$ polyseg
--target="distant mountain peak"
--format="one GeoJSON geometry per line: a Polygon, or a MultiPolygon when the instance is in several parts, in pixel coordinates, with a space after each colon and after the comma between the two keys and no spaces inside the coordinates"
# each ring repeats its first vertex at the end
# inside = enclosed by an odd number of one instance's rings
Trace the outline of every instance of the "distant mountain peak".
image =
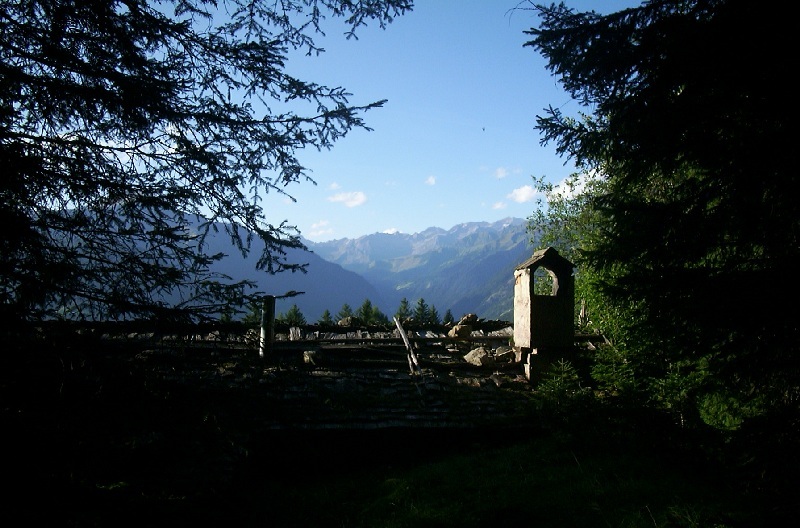
{"type": "Polygon", "coordinates": [[[388,304],[386,308],[393,314],[403,296],[412,304],[421,298],[429,305],[434,305],[441,314],[450,309],[455,317],[468,313],[477,313],[484,318],[511,319],[513,303],[513,273],[515,266],[531,255],[526,220],[510,217],[493,222],[482,221],[457,224],[448,230],[438,227],[431,227],[414,234],[394,233],[375,233],[357,238],[307,244],[309,248],[324,259],[339,265],[362,276],[379,291],[388,304]]]}

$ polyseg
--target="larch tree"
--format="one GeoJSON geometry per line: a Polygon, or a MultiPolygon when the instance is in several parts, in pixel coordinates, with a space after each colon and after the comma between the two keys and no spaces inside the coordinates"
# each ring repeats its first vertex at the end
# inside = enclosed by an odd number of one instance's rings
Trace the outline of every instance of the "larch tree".
{"type": "Polygon", "coordinates": [[[364,112],[382,106],[384,100],[355,106],[347,90],[293,77],[285,68],[292,52],[314,55],[323,51],[315,42],[328,18],[343,20],[347,38],[370,21],[383,27],[412,8],[412,0],[343,1],[339,0],[89,0],[21,0],[0,3],[0,160],[4,173],[0,186],[0,284],[0,316],[14,321],[48,318],[97,319],[172,317],[193,320],[245,302],[253,284],[236,282],[213,272],[213,263],[224,256],[209,251],[205,238],[211,230],[224,229],[239,252],[247,253],[260,238],[258,268],[267,273],[303,270],[303,264],[288,261],[286,249],[303,247],[298,230],[285,219],[266,219],[264,196],[276,193],[292,197],[288,185],[313,181],[296,154],[303,148],[327,149],[353,129],[369,129],[363,120],[364,112]]]}

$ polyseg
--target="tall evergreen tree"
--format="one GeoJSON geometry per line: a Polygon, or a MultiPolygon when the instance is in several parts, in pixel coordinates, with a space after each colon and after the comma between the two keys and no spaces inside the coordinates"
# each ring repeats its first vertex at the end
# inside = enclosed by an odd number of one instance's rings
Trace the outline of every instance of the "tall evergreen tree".
{"type": "Polygon", "coordinates": [[[372,324],[373,315],[373,311],[374,307],[372,303],[369,299],[365,299],[361,306],[356,310],[354,314],[359,320],[365,324],[372,324]]]}
{"type": "Polygon", "coordinates": [[[562,242],[578,241],[572,259],[591,279],[591,288],[606,301],[620,363],[634,367],[636,380],[644,381],[653,401],[680,412],[682,418],[719,425],[744,423],[750,415],[797,411],[794,395],[800,393],[800,328],[781,300],[798,298],[800,282],[796,267],[800,253],[800,203],[793,196],[799,180],[791,158],[790,115],[785,106],[795,95],[785,76],[785,66],[792,62],[792,19],[756,3],[734,0],[699,0],[683,2],[652,0],[639,7],[605,16],[575,12],[562,5],[536,6],[543,22],[528,33],[534,38],[527,44],[541,52],[569,94],[590,110],[584,114],[564,115],[559,104],[536,122],[545,143],[556,142],[556,151],[572,158],[580,170],[598,181],[581,203],[569,201],[586,231],[562,242]],[[711,410],[710,402],[727,402],[711,410]]]}
{"type": "Polygon", "coordinates": [[[88,2],[72,0],[20,0],[0,3],[0,156],[5,175],[0,182],[0,284],[1,319],[167,317],[195,318],[219,312],[221,307],[242,306],[252,283],[235,284],[213,272],[213,263],[224,256],[211,252],[204,242],[209,230],[224,229],[242,254],[250,251],[254,237],[264,243],[257,267],[269,273],[303,268],[286,259],[286,249],[303,247],[297,231],[287,220],[266,220],[261,200],[273,193],[288,194],[287,186],[311,179],[296,153],[304,148],[326,149],[354,128],[367,128],[361,115],[383,102],[351,105],[347,91],[292,77],[286,64],[291,50],[322,53],[314,39],[322,33],[326,17],[344,18],[348,38],[365,23],[375,21],[382,27],[412,8],[410,0],[284,2],[227,0],[115,0],[88,2]]]}
{"type": "Polygon", "coordinates": [[[330,326],[334,324],[330,311],[326,309],[323,313],[318,322],[319,325],[328,326],[330,326]]]}
{"type": "Polygon", "coordinates": [[[381,325],[386,325],[390,323],[387,315],[381,311],[378,307],[373,305],[372,313],[370,320],[370,324],[381,325]]]}
{"type": "Polygon", "coordinates": [[[365,324],[373,325],[388,324],[388,317],[375,305],[368,299],[365,300],[355,313],[355,317],[365,324]]]}
{"type": "Polygon", "coordinates": [[[280,315],[276,318],[277,322],[283,323],[292,326],[303,326],[307,324],[307,320],[297,305],[293,304],[286,313],[280,315]]]}
{"type": "Polygon", "coordinates": [[[344,303],[339,311],[336,315],[336,319],[337,321],[356,316],[352,308],[348,303],[344,303]]]}
{"type": "Polygon", "coordinates": [[[443,318],[443,323],[446,324],[453,323],[455,322],[454,317],[450,309],[447,309],[443,318]]]}
{"type": "Polygon", "coordinates": [[[414,320],[419,323],[425,323],[429,322],[430,310],[428,305],[423,298],[419,298],[415,306],[414,310],[412,315],[414,320]]]}
{"type": "Polygon", "coordinates": [[[411,316],[411,309],[407,298],[403,297],[400,302],[399,306],[395,314],[395,317],[402,322],[403,321],[409,319],[411,316]]]}
{"type": "Polygon", "coordinates": [[[433,304],[431,304],[428,315],[428,323],[435,325],[441,324],[441,319],[439,314],[437,310],[433,304]]]}

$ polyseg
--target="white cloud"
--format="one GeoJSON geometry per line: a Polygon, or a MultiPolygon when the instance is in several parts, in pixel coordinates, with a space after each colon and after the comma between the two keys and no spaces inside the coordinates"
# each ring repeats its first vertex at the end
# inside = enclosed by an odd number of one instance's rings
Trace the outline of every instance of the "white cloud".
{"type": "Polygon", "coordinates": [[[436,178],[433,176],[429,176],[425,181],[426,184],[431,186],[435,185],[436,181],[436,178]]]}
{"type": "Polygon", "coordinates": [[[525,185],[525,186],[515,189],[510,193],[506,197],[518,203],[523,203],[532,201],[537,195],[537,191],[533,187],[529,185],[525,185]]]}
{"type": "Polygon", "coordinates": [[[383,230],[382,233],[387,234],[393,234],[400,233],[400,230],[396,228],[390,228],[383,230]]]}
{"type": "Polygon", "coordinates": [[[333,182],[327,187],[331,190],[336,190],[340,188],[341,187],[337,182],[333,182]]]}
{"type": "Polygon", "coordinates": [[[594,172],[587,174],[582,174],[576,179],[571,177],[571,176],[564,179],[556,185],[554,186],[553,193],[568,198],[572,198],[581,195],[584,191],[588,182],[598,177],[594,172]]]}
{"type": "Polygon", "coordinates": [[[330,227],[330,222],[327,220],[321,220],[321,221],[313,223],[310,230],[308,234],[309,238],[318,237],[325,235],[331,234],[335,231],[330,227]]]}
{"type": "Polygon", "coordinates": [[[499,167],[494,170],[494,177],[497,179],[501,179],[505,178],[508,174],[508,170],[503,167],[499,167]]]}
{"type": "Polygon", "coordinates": [[[506,204],[503,202],[496,202],[492,205],[492,209],[495,210],[505,209],[506,208],[506,204]]]}
{"type": "Polygon", "coordinates": [[[348,207],[355,207],[364,204],[367,200],[366,194],[360,191],[348,192],[338,193],[328,197],[328,201],[342,203],[348,207]]]}

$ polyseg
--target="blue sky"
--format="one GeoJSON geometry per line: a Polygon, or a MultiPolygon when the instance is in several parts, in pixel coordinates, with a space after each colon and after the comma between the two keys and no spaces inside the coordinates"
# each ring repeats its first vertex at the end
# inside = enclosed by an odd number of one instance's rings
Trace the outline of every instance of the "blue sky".
{"type": "MultiPolygon", "coordinates": [[[[263,204],[268,222],[277,223],[284,219],[299,228],[303,237],[315,242],[357,237],[378,232],[417,233],[429,227],[451,228],[459,223],[530,217],[535,207],[532,178],[543,176],[556,184],[575,170],[555,153],[554,144],[542,147],[534,122],[549,104],[571,113],[580,109],[562,90],[546,68],[544,59],[532,48],[522,45],[531,38],[522,32],[539,23],[534,11],[513,10],[520,0],[417,0],[413,11],[394,20],[384,31],[376,27],[360,28],[359,39],[346,40],[334,23],[328,27],[327,38],[320,41],[327,52],[318,57],[292,56],[286,69],[302,79],[330,86],[344,86],[352,95],[349,102],[360,105],[387,98],[385,106],[363,115],[371,131],[357,129],[335,143],[331,151],[302,150],[299,156],[317,185],[303,181],[286,189],[296,202],[274,193],[265,197],[263,204]]],[[[611,12],[640,4],[631,0],[572,0],[564,3],[577,9],[611,12]]]]}

